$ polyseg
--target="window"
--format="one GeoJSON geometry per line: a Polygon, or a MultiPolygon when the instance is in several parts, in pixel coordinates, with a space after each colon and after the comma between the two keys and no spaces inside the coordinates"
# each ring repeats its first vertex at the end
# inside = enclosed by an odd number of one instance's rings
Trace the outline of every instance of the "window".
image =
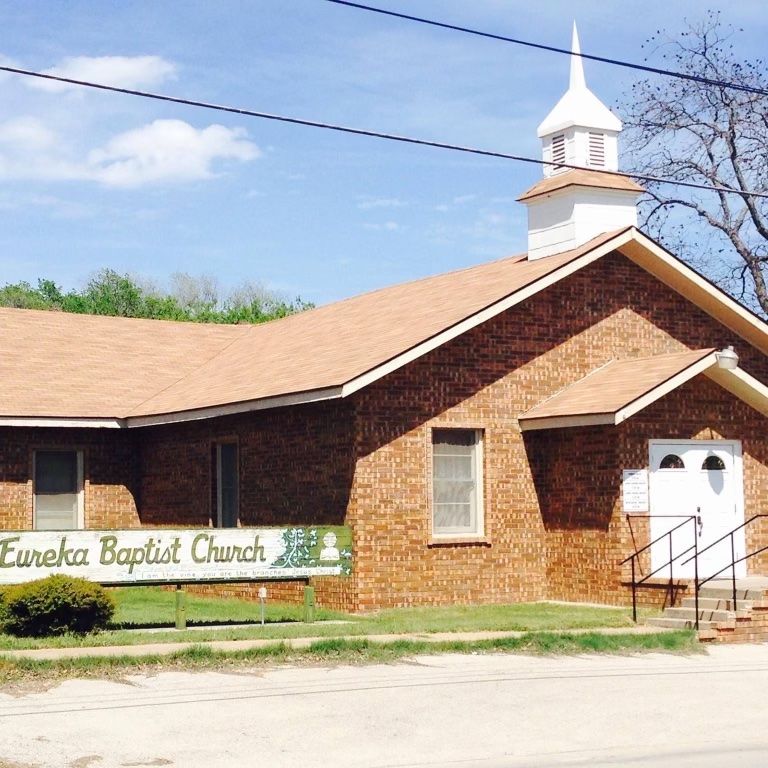
{"type": "Polygon", "coordinates": [[[680,456],[672,454],[665,455],[660,464],[660,469],[685,469],[684,463],[680,456]]]}
{"type": "Polygon", "coordinates": [[[433,478],[433,536],[453,536],[464,535],[479,536],[483,534],[482,504],[482,450],[481,433],[475,430],[461,429],[434,429],[432,434],[433,478]]]}
{"type": "Polygon", "coordinates": [[[34,453],[34,527],[38,530],[59,530],[76,529],[81,527],[82,483],[82,453],[74,450],[41,450],[34,453]]]}
{"type": "Polygon", "coordinates": [[[235,442],[216,444],[216,514],[213,522],[215,526],[224,528],[237,527],[239,514],[239,486],[238,447],[235,442]]]}
{"type": "Polygon", "coordinates": [[[724,471],[726,468],[722,458],[716,455],[709,455],[704,460],[701,467],[702,470],[707,470],[724,471]]]}

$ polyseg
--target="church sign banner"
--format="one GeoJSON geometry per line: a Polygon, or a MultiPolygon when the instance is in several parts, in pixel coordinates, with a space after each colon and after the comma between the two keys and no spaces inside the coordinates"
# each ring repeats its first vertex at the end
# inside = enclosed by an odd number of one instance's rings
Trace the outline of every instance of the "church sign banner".
{"type": "Polygon", "coordinates": [[[338,526],[284,528],[79,530],[55,531],[0,531],[0,584],[14,584],[40,579],[52,574],[64,574],[84,578],[103,584],[169,583],[220,581],[290,579],[318,576],[349,575],[352,563],[351,528],[338,526]]]}

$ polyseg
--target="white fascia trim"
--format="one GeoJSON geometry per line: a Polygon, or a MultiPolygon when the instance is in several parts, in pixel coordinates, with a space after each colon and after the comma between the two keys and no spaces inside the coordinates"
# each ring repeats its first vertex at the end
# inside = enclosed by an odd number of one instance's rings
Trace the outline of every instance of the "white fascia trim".
{"type": "Polygon", "coordinates": [[[716,352],[712,352],[703,358],[649,391],[615,413],[615,423],[619,424],[650,405],[701,373],[717,365],[716,352]]]}
{"type": "Polygon", "coordinates": [[[768,387],[764,384],[746,372],[739,368],[732,370],[724,370],[716,366],[706,371],[706,375],[723,388],[751,407],[768,417],[768,387]]]}
{"type": "Polygon", "coordinates": [[[567,416],[559,416],[535,418],[529,418],[519,417],[519,423],[521,432],[543,430],[589,426],[608,425],[615,425],[615,414],[611,413],[594,413],[592,414],[586,414],[567,416]]]}
{"type": "Polygon", "coordinates": [[[125,419],[125,426],[132,428],[191,421],[268,409],[316,402],[342,398],[342,387],[338,386],[298,393],[209,407],[171,413],[143,416],[133,416],[125,419]]]}
{"type": "Polygon", "coordinates": [[[633,240],[637,247],[645,250],[645,254],[639,254],[631,247],[621,251],[624,255],[697,306],[709,315],[714,317],[750,343],[759,343],[756,339],[744,337],[743,330],[734,327],[718,313],[713,312],[709,306],[682,292],[679,286],[664,279],[664,275],[653,269],[653,263],[641,257],[650,255],[701,291],[716,308],[721,308],[737,316],[739,320],[747,324],[762,341],[761,351],[768,353],[768,327],[766,323],[718,288],[656,243],[641,231],[635,228],[633,240]]]}
{"type": "Polygon", "coordinates": [[[379,366],[355,378],[344,384],[342,397],[346,397],[413,361],[531,297],[620,247],[633,238],[634,229],[628,229],[549,274],[484,309],[379,366]]]}
{"type": "Polygon", "coordinates": [[[0,417],[0,426],[21,427],[43,427],[66,428],[107,428],[112,429],[125,427],[123,419],[95,418],[41,417],[0,417]]]}

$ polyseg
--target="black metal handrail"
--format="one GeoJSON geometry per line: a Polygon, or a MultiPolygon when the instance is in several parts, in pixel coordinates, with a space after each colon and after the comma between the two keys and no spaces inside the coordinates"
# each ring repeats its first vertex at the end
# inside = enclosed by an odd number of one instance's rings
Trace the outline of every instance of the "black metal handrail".
{"type": "MultiPolygon", "coordinates": [[[[767,550],[768,546],[762,547],[739,558],[735,557],[735,549],[734,534],[743,528],[748,526],[757,519],[768,517],[768,514],[756,514],[718,539],[697,552],[680,565],[684,565],[692,560],[696,562],[695,571],[695,593],[698,599],[698,593],[701,587],[727,570],[731,568],[732,598],[733,602],[732,610],[737,610],[737,602],[735,568],[736,564],[743,562],[767,550]],[[731,562],[715,573],[700,581],[698,579],[698,557],[705,552],[730,537],[731,562]]],[[[696,629],[698,629],[698,609],[697,611],[696,629]]]]}
{"type": "MultiPolygon", "coordinates": [[[[698,582],[698,548],[696,524],[700,522],[700,515],[633,515],[627,514],[626,519],[632,533],[631,518],[649,519],[662,517],[667,518],[684,518],[683,521],[632,554],[619,564],[623,565],[631,561],[632,579],[632,595],[633,621],[637,622],[637,588],[663,569],[669,567],[669,588],[670,602],[674,597],[673,563],[693,549],[694,553],[693,557],[686,561],[694,560],[694,570],[696,582],[698,582]],[[639,556],[654,545],[663,540],[668,537],[670,559],[646,575],[638,581],[636,577],[636,561],[639,568],[639,556]],[[692,521],[694,525],[693,545],[673,556],[672,534],[692,521]]],[[[696,619],[696,627],[698,630],[698,590],[694,591],[696,619]]]]}

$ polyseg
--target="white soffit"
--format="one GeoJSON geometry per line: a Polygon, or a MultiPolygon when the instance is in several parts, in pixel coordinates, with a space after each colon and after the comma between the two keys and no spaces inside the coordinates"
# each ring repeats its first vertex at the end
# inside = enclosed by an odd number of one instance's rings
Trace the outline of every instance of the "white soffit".
{"type": "Polygon", "coordinates": [[[761,382],[746,372],[739,368],[732,370],[727,370],[714,366],[705,372],[708,377],[751,407],[764,415],[768,417],[768,388],[761,382]]]}

